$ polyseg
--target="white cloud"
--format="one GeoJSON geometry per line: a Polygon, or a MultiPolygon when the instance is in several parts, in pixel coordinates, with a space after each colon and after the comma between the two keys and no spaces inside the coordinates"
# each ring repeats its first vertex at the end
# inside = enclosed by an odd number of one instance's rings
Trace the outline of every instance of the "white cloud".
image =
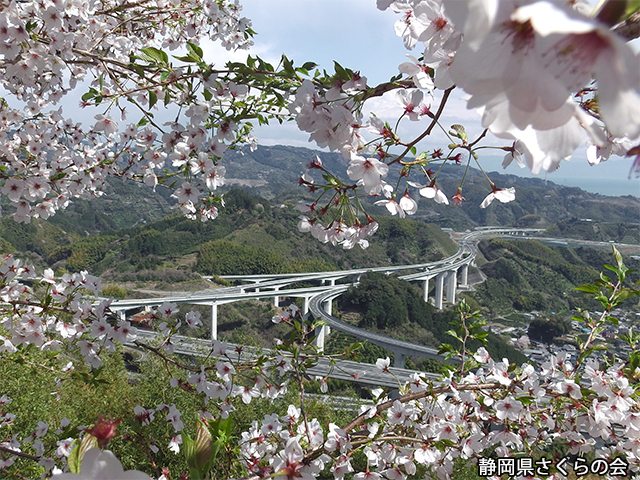
{"type": "Polygon", "coordinates": [[[229,62],[246,62],[247,56],[250,55],[254,57],[257,56],[266,61],[275,65],[280,61],[281,54],[277,52],[273,45],[269,43],[257,43],[249,49],[239,50],[226,50],[218,41],[204,40],[199,44],[203,50],[203,58],[208,63],[215,64],[218,68],[229,62]]]}

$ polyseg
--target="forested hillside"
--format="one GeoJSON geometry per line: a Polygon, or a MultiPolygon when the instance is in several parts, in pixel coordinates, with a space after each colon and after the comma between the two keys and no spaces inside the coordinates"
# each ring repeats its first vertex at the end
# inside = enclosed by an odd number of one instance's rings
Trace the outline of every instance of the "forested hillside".
{"type": "MultiPolygon", "coordinates": [[[[409,192],[420,204],[414,219],[457,230],[486,225],[502,225],[528,227],[535,226],[546,228],[559,224],[553,231],[569,236],[576,235],[578,239],[584,234],[608,240],[620,241],[624,238],[640,242],[640,197],[610,197],[589,193],[577,188],[565,187],[540,179],[524,178],[498,173],[489,173],[492,180],[501,188],[516,186],[516,200],[506,204],[496,202],[486,209],[480,209],[479,205],[490,190],[487,180],[478,170],[470,167],[462,193],[466,200],[460,207],[440,205],[431,200],[419,197],[416,191],[409,192]],[[590,219],[587,227],[579,225],[580,219],[590,219]]],[[[297,203],[314,199],[305,188],[297,186],[297,180],[302,173],[318,174],[307,170],[307,164],[318,156],[326,167],[346,180],[346,163],[340,154],[317,151],[305,148],[285,146],[260,146],[254,151],[246,149],[242,152],[229,150],[226,155],[227,180],[222,192],[240,187],[254,196],[264,198],[276,205],[297,203]]],[[[175,202],[167,188],[159,186],[154,191],[146,186],[109,178],[106,196],[90,200],[74,200],[68,209],[53,216],[49,222],[69,232],[85,235],[142,225],[159,220],[172,212],[171,207],[175,202]]],[[[438,185],[451,197],[458,188],[463,166],[453,164],[444,167],[438,179],[438,185]]],[[[378,218],[389,214],[385,208],[371,205],[367,208],[378,218]]]]}
{"type": "MultiPolygon", "coordinates": [[[[451,322],[458,317],[453,309],[438,311],[430,304],[424,302],[419,285],[404,281],[378,273],[370,273],[362,276],[359,286],[352,287],[344,294],[337,298],[343,320],[369,330],[377,331],[393,337],[436,347],[444,343],[451,343],[454,339],[445,332],[451,330],[451,322]]],[[[526,357],[520,352],[508,345],[500,337],[490,335],[488,349],[494,358],[508,357],[511,361],[518,362],[526,361],[526,357]]],[[[413,359],[417,364],[424,368],[424,359],[413,359]]],[[[475,350],[482,345],[475,341],[470,347],[475,350]]]]}
{"type": "MultiPolygon", "coordinates": [[[[550,247],[533,240],[495,240],[480,242],[479,248],[487,262],[481,268],[487,278],[484,282],[475,286],[475,291],[470,295],[493,313],[501,313],[513,311],[569,312],[577,307],[585,308],[589,307],[598,308],[599,304],[595,303],[585,295],[575,290],[576,286],[592,282],[598,277],[604,265],[613,263],[611,251],[607,249],[560,247],[550,247]]],[[[629,268],[636,269],[640,268],[640,262],[637,258],[627,257],[625,262],[629,268]]],[[[634,278],[638,275],[631,274],[634,278]]]]}
{"type": "MultiPolygon", "coordinates": [[[[432,200],[421,198],[414,192],[409,193],[420,203],[416,218],[444,227],[460,230],[484,225],[535,226],[550,227],[558,222],[587,217],[595,222],[609,222],[613,224],[640,223],[640,197],[610,197],[586,192],[578,188],[561,186],[545,180],[536,178],[525,178],[493,172],[489,175],[499,188],[516,187],[516,201],[505,204],[496,202],[488,209],[480,209],[479,205],[490,190],[487,180],[479,170],[470,167],[463,190],[463,195],[466,200],[460,207],[439,205],[432,200]]],[[[307,170],[307,164],[318,156],[327,168],[347,181],[346,164],[340,154],[320,152],[304,148],[284,146],[259,146],[256,151],[229,152],[228,176],[233,178],[259,180],[244,187],[266,198],[294,200],[307,193],[295,186],[296,179],[307,170]]],[[[452,164],[444,167],[438,179],[438,185],[450,196],[456,192],[465,166],[452,164]]],[[[371,207],[372,211],[387,212],[382,208],[371,207]]],[[[307,171],[312,177],[317,172],[307,171]]]]}
{"type": "Polygon", "coordinates": [[[64,272],[86,270],[102,275],[108,280],[145,281],[152,277],[163,279],[167,282],[196,278],[196,274],[216,275],[242,273],[300,272],[434,261],[453,254],[458,247],[437,227],[419,222],[381,216],[376,242],[367,250],[355,249],[347,251],[317,242],[297,230],[298,214],[290,205],[273,205],[266,199],[255,197],[238,188],[226,193],[226,207],[217,220],[205,223],[189,220],[177,213],[144,225],[94,234],[89,236],[65,230],[49,221],[37,220],[30,224],[18,224],[9,218],[0,219],[0,249],[7,254],[16,251],[30,254],[36,261],[64,272]]]}

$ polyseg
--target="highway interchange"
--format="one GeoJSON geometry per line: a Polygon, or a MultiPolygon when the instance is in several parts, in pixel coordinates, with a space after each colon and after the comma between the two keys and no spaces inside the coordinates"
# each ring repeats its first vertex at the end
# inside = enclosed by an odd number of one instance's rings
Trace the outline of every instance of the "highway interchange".
{"type": "MultiPolygon", "coordinates": [[[[436,291],[434,301],[437,307],[442,307],[443,285],[447,288],[447,301],[454,304],[458,271],[463,270],[462,287],[466,287],[466,270],[477,256],[477,244],[481,239],[495,237],[525,238],[563,245],[568,244],[595,247],[610,247],[610,243],[546,237],[540,236],[541,229],[530,229],[483,227],[460,235],[456,240],[459,249],[453,256],[438,261],[420,264],[353,269],[340,271],[263,275],[230,275],[221,277],[229,280],[249,282],[239,286],[212,289],[195,292],[164,292],[164,296],[152,298],[113,301],[111,309],[124,315],[126,310],[160,305],[166,302],[212,306],[212,339],[217,339],[217,305],[255,298],[273,298],[277,307],[281,298],[294,297],[303,299],[303,313],[324,320],[326,326],[317,330],[317,344],[322,350],[329,327],[377,345],[394,353],[394,375],[383,374],[372,365],[350,362],[342,362],[339,367],[331,369],[328,363],[319,362],[312,374],[356,381],[393,387],[398,387],[398,379],[407,380],[413,372],[403,369],[404,357],[408,355],[443,360],[435,348],[397,339],[356,327],[340,320],[331,314],[331,301],[358,282],[361,275],[370,272],[379,272],[388,274],[412,271],[398,277],[405,280],[423,282],[426,302],[429,294],[429,280],[436,279],[436,291]],[[295,283],[322,282],[320,286],[295,288],[295,283]]],[[[173,341],[179,345],[178,353],[196,354],[206,345],[210,345],[210,341],[188,337],[174,336],[173,341]]]]}

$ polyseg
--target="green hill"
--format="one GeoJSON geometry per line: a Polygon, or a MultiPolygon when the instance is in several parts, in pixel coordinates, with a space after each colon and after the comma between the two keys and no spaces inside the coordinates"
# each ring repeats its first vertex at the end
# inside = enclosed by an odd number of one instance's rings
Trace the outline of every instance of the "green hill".
{"type": "Polygon", "coordinates": [[[347,251],[320,243],[297,231],[298,214],[291,203],[274,206],[267,200],[234,188],[225,194],[226,207],[215,221],[200,222],[187,219],[178,213],[145,224],[118,230],[113,229],[89,236],[67,231],[52,222],[37,220],[28,225],[17,224],[9,218],[1,219],[0,237],[5,241],[0,247],[8,252],[14,250],[36,256],[42,265],[70,271],[88,270],[109,280],[134,281],[145,281],[156,271],[156,277],[169,279],[176,276],[167,272],[181,272],[182,280],[194,279],[199,274],[217,275],[239,273],[296,272],[351,268],[355,265],[362,267],[433,261],[449,256],[458,248],[438,227],[420,222],[386,217],[380,218],[380,228],[372,245],[368,250],[355,249],[347,251]]]}
{"type": "MultiPolygon", "coordinates": [[[[480,251],[487,261],[481,268],[486,277],[486,281],[476,286],[476,291],[470,295],[494,314],[520,311],[563,312],[567,314],[577,307],[598,309],[599,305],[583,294],[575,290],[576,286],[592,282],[597,278],[604,265],[612,262],[611,250],[606,249],[559,247],[550,247],[533,240],[496,240],[484,241],[479,244],[480,251]]],[[[635,269],[640,268],[640,261],[633,258],[624,258],[628,267],[635,269]]]]}
{"type": "MultiPolygon", "coordinates": [[[[586,234],[609,240],[623,241],[621,239],[640,241],[640,198],[630,196],[612,197],[589,193],[577,188],[560,186],[546,180],[493,173],[489,175],[500,188],[516,186],[516,200],[506,204],[495,202],[486,209],[480,209],[479,205],[490,190],[486,179],[478,169],[470,168],[463,191],[466,200],[460,207],[441,205],[410,192],[419,203],[419,210],[412,219],[460,231],[482,225],[497,225],[548,228],[558,224],[558,232],[570,235],[574,228],[576,236],[583,235],[585,229],[575,225],[582,219],[589,219],[591,228],[597,228],[599,232],[586,234]]],[[[307,169],[307,164],[318,156],[327,168],[346,179],[347,161],[339,154],[288,146],[260,146],[254,151],[231,151],[226,152],[227,183],[219,192],[241,188],[255,197],[267,199],[275,206],[313,199],[305,189],[297,186],[296,181],[307,169]]],[[[175,203],[169,190],[159,186],[155,192],[149,187],[109,177],[106,195],[92,200],[75,200],[66,211],[58,213],[49,221],[66,232],[84,235],[128,228],[152,223],[170,214],[175,203]]],[[[464,172],[463,165],[448,165],[443,168],[437,183],[449,196],[455,193],[464,172]]],[[[378,218],[389,215],[385,208],[372,205],[374,199],[370,199],[368,210],[378,218]]]]}

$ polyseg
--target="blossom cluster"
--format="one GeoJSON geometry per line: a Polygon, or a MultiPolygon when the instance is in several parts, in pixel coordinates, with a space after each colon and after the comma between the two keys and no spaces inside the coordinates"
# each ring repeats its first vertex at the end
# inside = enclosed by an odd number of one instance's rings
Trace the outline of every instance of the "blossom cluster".
{"type": "Polygon", "coordinates": [[[638,435],[640,414],[637,393],[621,370],[622,365],[614,365],[602,371],[596,361],[590,361],[584,369],[582,386],[578,385],[572,363],[563,355],[553,356],[538,370],[529,364],[515,370],[506,359],[496,363],[482,347],[474,356],[480,366],[475,372],[458,378],[454,376],[445,377],[440,385],[432,385],[416,374],[411,382],[401,388],[402,397],[391,401],[380,388],[372,393],[377,397],[376,405],[363,407],[361,416],[344,429],[332,423],[326,430],[316,419],[303,419],[298,408],[290,406],[286,416],[266,415],[262,421],[254,421],[250,430],[244,433],[241,443],[246,464],[250,471],[260,477],[276,474],[289,477],[313,478],[328,465],[336,480],[353,471],[353,452],[362,447],[367,460],[366,472],[356,473],[354,478],[403,479],[415,475],[419,468],[429,468],[440,478],[450,478],[456,457],[473,461],[491,447],[498,457],[532,454],[554,441],[565,441],[569,446],[568,455],[582,455],[596,451],[596,456],[610,460],[621,455],[632,471],[637,471],[640,464],[636,439],[638,435]],[[604,441],[601,445],[613,445],[596,447],[597,438],[604,441]]]}
{"type": "MultiPolygon", "coordinates": [[[[398,386],[400,395],[390,399],[382,389],[373,390],[374,403],[362,406],[360,415],[347,425],[324,425],[299,406],[290,405],[286,415],[268,413],[241,435],[238,460],[247,473],[260,478],[276,474],[292,478],[314,478],[327,468],[337,480],[354,471],[357,479],[376,478],[405,479],[427,469],[446,479],[452,475],[456,457],[475,462],[491,447],[499,457],[533,456],[556,440],[568,445],[568,455],[582,455],[595,451],[597,457],[611,462],[619,456],[633,473],[640,468],[640,452],[637,441],[640,431],[640,404],[635,373],[622,363],[604,364],[588,357],[582,364],[564,354],[554,355],[538,368],[528,364],[516,367],[507,360],[495,361],[482,347],[461,366],[435,382],[414,374],[410,382],[398,386]],[[356,472],[355,453],[361,451],[367,460],[365,470],[356,472]]],[[[100,280],[85,273],[55,277],[49,269],[39,276],[33,269],[8,256],[0,267],[0,293],[4,311],[2,329],[10,334],[3,338],[2,355],[24,355],[29,344],[50,352],[77,349],[93,372],[103,364],[99,354],[127,341],[167,361],[174,352],[173,337],[183,324],[177,304],[165,302],[155,310],[153,326],[161,335],[161,343],[146,343],[136,338],[136,329],[110,312],[109,301],[85,298],[85,293],[99,293],[100,280]]],[[[234,401],[249,403],[256,398],[275,399],[288,391],[288,383],[293,379],[299,383],[319,353],[308,342],[309,327],[296,306],[272,320],[292,325],[293,336],[270,352],[241,358],[242,350],[217,340],[211,343],[206,360],[195,365],[171,361],[179,370],[170,381],[170,385],[202,400],[199,421],[211,423],[231,416],[234,410],[234,401]]],[[[105,444],[114,435],[116,422],[88,429],[63,420],[58,430],[49,433],[50,425],[41,421],[34,432],[17,432],[0,442],[0,450],[3,454],[0,469],[10,470],[18,456],[26,456],[54,475],[69,471],[68,458],[89,433],[105,444]]],[[[135,405],[130,413],[151,453],[158,454],[161,440],[150,433],[157,421],[171,425],[171,436],[164,440],[165,450],[179,454],[190,425],[176,404],[135,405]]],[[[17,418],[11,411],[12,400],[0,391],[0,431],[14,424],[17,418]]],[[[87,471],[104,468],[105,463],[86,453],[81,467],[87,471]]],[[[64,389],[65,377],[74,368],[73,361],[61,368],[57,386],[64,389]]],[[[196,327],[201,323],[197,312],[188,312],[183,318],[188,327],[196,327]]],[[[389,370],[389,358],[375,362],[380,371],[389,370]]],[[[119,462],[108,462],[115,471],[123,471],[119,462]]],[[[299,391],[301,404],[305,402],[303,390],[299,391]]]]}
{"type": "MultiPolygon", "coordinates": [[[[556,170],[562,160],[567,159],[587,136],[594,149],[611,151],[611,146],[637,139],[640,133],[640,93],[639,60],[623,39],[609,29],[610,25],[602,14],[592,18],[588,2],[518,2],[506,0],[492,4],[488,2],[422,1],[408,1],[378,2],[379,8],[391,8],[403,16],[396,23],[396,32],[403,37],[406,47],[412,49],[422,43],[421,67],[435,69],[435,87],[445,89],[457,84],[469,95],[467,107],[481,110],[483,126],[498,137],[513,140],[521,147],[525,161],[533,173],[556,170]],[[590,84],[594,76],[598,88],[597,117],[589,115],[593,106],[590,84]],[[578,94],[578,104],[573,99],[573,94],[578,94]]],[[[414,75],[412,79],[417,87],[422,84],[414,75]]]]}
{"type": "Polygon", "coordinates": [[[0,85],[8,94],[0,104],[0,191],[12,202],[14,220],[27,223],[33,218],[47,218],[67,206],[72,198],[100,195],[108,176],[134,177],[153,187],[158,183],[157,172],[163,172],[165,165],[184,170],[186,175],[199,175],[203,178],[191,192],[202,195],[202,202],[192,194],[185,194],[184,185],[177,195],[181,210],[189,217],[216,218],[221,200],[207,193],[224,183],[224,167],[217,165],[229,142],[235,141],[237,124],[228,118],[216,118],[215,129],[203,127],[211,109],[246,97],[248,88],[225,79],[217,80],[219,75],[204,63],[198,43],[205,38],[220,42],[228,49],[245,48],[251,45],[250,20],[239,16],[242,7],[236,2],[165,1],[136,2],[116,1],[47,1],[40,2],[5,2],[0,8],[0,85]],[[92,85],[82,99],[82,106],[107,104],[103,113],[96,115],[93,125],[82,124],[65,117],[61,107],[56,109],[63,97],[87,84],[92,85]],[[165,106],[174,102],[184,106],[188,124],[156,125],[152,111],[159,96],[164,97],[165,106]],[[160,48],[179,51],[191,44],[193,54],[185,61],[202,63],[207,69],[196,74],[181,66],[174,67],[160,48]],[[180,82],[196,81],[209,92],[206,100],[196,102],[180,82]],[[129,113],[127,105],[136,106],[142,115],[142,121],[120,128],[118,114],[123,121],[129,113]]]}
{"type": "MultiPolygon", "coordinates": [[[[417,187],[421,195],[443,204],[449,203],[447,196],[435,185],[440,170],[434,173],[429,166],[449,161],[460,163],[463,156],[477,159],[477,148],[487,133],[493,134],[493,142],[509,141],[506,146],[490,146],[505,151],[504,168],[515,160],[521,167],[527,166],[534,174],[554,171],[585,142],[589,145],[588,160],[592,165],[607,160],[610,155],[636,155],[634,147],[640,140],[640,61],[629,45],[610,28],[617,20],[604,8],[592,15],[588,2],[505,1],[379,0],[378,9],[393,9],[400,17],[395,24],[395,31],[409,51],[418,50],[418,54],[398,66],[401,80],[369,89],[353,89],[353,83],[365,78],[344,68],[336,69],[336,75],[323,81],[305,81],[297,91],[292,110],[300,129],[311,133],[309,140],[341,152],[349,162],[347,173],[366,196],[385,196],[376,203],[385,207],[393,216],[413,215],[417,210],[417,203],[410,193],[410,187],[417,187]],[[421,153],[412,161],[405,157],[417,143],[400,139],[399,121],[393,128],[373,114],[366,124],[361,121],[362,104],[368,99],[394,89],[402,117],[415,122],[425,118],[429,123],[420,139],[430,134],[442,111],[435,112],[423,99],[441,89],[440,107],[444,107],[453,88],[465,90],[468,108],[478,110],[485,131],[475,140],[468,139],[462,126],[454,125],[448,134],[451,141],[448,155],[438,149],[421,153]],[[390,165],[400,165],[400,177],[395,185],[386,182],[390,165]],[[412,182],[407,178],[413,171],[428,181],[412,182]],[[365,139],[368,131],[374,138],[365,139]]],[[[515,199],[514,188],[499,189],[489,180],[491,191],[480,206],[484,209],[495,199],[506,203],[515,199]]],[[[333,220],[355,225],[359,222],[340,212],[333,220]]],[[[451,197],[455,204],[462,203],[463,178],[457,193],[451,197]]],[[[331,200],[340,205],[353,201],[357,194],[354,187],[353,196],[331,200]]],[[[326,202],[325,210],[331,209],[331,202],[326,202]]]]}
{"type": "MultiPolygon", "coordinates": [[[[257,57],[221,68],[205,61],[201,41],[213,40],[232,50],[251,46],[253,30],[238,1],[175,0],[90,2],[11,2],[3,6],[0,27],[0,83],[8,95],[0,105],[0,191],[11,200],[13,218],[21,222],[50,217],[74,198],[101,195],[106,177],[117,176],[173,189],[178,208],[190,219],[216,219],[224,200],[213,192],[225,183],[224,152],[245,142],[254,147],[249,120],[255,118],[261,123],[291,118],[318,146],[341,152],[349,164],[345,173],[352,185],[331,174],[329,185],[301,179],[311,190],[334,191],[309,218],[317,238],[350,247],[367,245],[362,225],[371,225],[361,197],[384,197],[376,201],[394,215],[412,215],[418,211],[416,194],[446,205],[450,199],[436,184],[443,163],[477,159],[479,146],[506,150],[504,163],[526,164],[534,172],[555,170],[587,137],[590,163],[599,163],[612,154],[631,155],[640,133],[638,57],[609,27],[614,21],[604,13],[589,17],[586,2],[501,2],[430,0],[378,1],[378,9],[391,8],[401,16],[394,28],[408,49],[421,51],[399,65],[399,76],[377,87],[369,87],[365,76],[336,64],[336,75],[308,75],[309,63],[297,68],[284,55],[278,70],[257,57]],[[461,87],[468,95],[468,107],[480,111],[485,132],[471,141],[461,125],[450,126],[448,147],[417,153],[417,144],[437,127],[446,131],[440,120],[452,89],[461,87]],[[59,101],[77,88],[88,88],[81,105],[103,107],[90,126],[66,118],[59,101]],[[401,112],[395,128],[373,114],[365,121],[362,112],[366,101],[393,90],[401,112]],[[428,122],[423,134],[412,141],[401,139],[401,120],[428,122]],[[483,141],[487,132],[508,145],[492,146],[483,141]],[[158,122],[155,112],[172,115],[178,109],[174,122],[158,122]],[[125,122],[132,108],[140,114],[139,122],[125,122]],[[426,100],[438,97],[441,105],[436,109],[426,100]],[[344,242],[340,239],[344,230],[351,229],[344,242]]],[[[514,190],[497,188],[489,179],[491,191],[481,205],[485,209],[494,199],[504,202],[515,200],[514,190]]],[[[461,204],[464,179],[451,201],[461,204]]]]}

